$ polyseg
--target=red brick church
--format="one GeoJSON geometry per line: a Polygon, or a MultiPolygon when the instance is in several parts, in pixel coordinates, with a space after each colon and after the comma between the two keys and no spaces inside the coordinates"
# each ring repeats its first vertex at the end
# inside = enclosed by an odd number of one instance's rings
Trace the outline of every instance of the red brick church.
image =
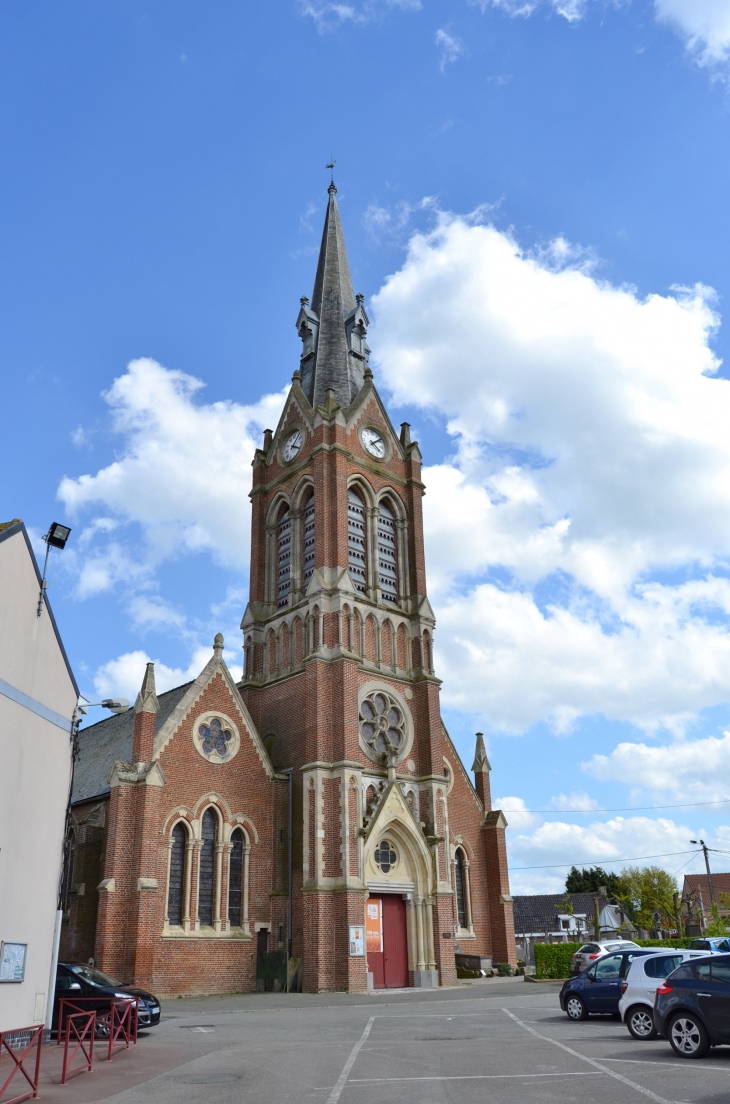
{"type": "Polygon", "coordinates": [[[279,951],[291,983],[308,992],[452,984],[461,964],[516,961],[503,814],[490,806],[489,763],[479,734],[471,781],[441,720],[433,654],[434,615],[427,596],[422,517],[421,454],[405,423],[397,434],[373,383],[366,338],[368,319],[361,295],[354,296],[336,197],[332,183],[312,299],[302,298],[297,326],[304,348],[277,430],[267,430],[253,461],[250,599],[243,618],[245,673],[237,685],[223,661],[223,638],[216,636],[211,659],[195,681],[157,696],[151,663],[133,709],[82,730],[74,790],[74,845],[66,881],[62,954],[163,995],[255,990],[279,951]]]}

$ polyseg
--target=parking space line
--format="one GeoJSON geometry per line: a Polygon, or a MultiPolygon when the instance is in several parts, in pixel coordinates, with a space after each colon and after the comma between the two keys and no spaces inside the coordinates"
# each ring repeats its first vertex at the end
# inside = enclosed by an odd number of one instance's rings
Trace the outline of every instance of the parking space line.
{"type": "Polygon", "coordinates": [[[502,1011],[525,1030],[538,1039],[556,1046],[578,1059],[587,1063],[651,1099],[658,1104],[673,1104],[671,1102],[648,1089],[630,1080],[609,1067],[576,1051],[559,1041],[542,1035],[536,1031],[529,1025],[521,1020],[504,1007],[502,1011]]]}
{"type": "Polygon", "coordinates": [[[585,1077],[596,1076],[595,1072],[575,1072],[527,1074],[479,1075],[443,1075],[408,1077],[374,1078],[350,1079],[349,1084],[364,1083],[444,1081],[452,1081],[498,1079],[530,1079],[551,1077],[555,1078],[572,1077],[585,1077]]]}
{"type": "Polygon", "coordinates": [[[328,1098],[326,1104],[337,1104],[343,1089],[348,1079],[349,1074],[360,1050],[367,1039],[370,1033],[375,1017],[371,1016],[360,1038],[355,1044],[339,1077],[328,1098]]]}

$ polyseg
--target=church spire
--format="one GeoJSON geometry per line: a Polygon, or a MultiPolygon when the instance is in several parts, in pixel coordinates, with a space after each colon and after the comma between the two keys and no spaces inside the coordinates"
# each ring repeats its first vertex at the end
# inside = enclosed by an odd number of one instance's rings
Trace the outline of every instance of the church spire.
{"type": "Polygon", "coordinates": [[[369,350],[365,338],[369,321],[363,305],[363,297],[354,295],[340,216],[336,198],[337,190],[333,180],[328,189],[329,196],[312,299],[302,298],[297,328],[304,344],[301,365],[302,388],[313,407],[324,404],[327,390],[333,387],[337,402],[344,408],[348,407],[362,386],[369,350]]]}

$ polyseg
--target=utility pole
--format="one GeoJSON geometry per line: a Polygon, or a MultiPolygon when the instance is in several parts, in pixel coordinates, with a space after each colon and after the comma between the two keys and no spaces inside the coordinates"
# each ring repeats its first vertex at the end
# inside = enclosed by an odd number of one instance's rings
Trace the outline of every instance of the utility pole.
{"type": "Polygon", "coordinates": [[[704,840],[700,839],[701,840],[691,840],[690,842],[694,844],[699,844],[702,848],[704,856],[709,887],[711,906],[714,915],[715,901],[714,890],[710,868],[708,848],[704,840]]]}

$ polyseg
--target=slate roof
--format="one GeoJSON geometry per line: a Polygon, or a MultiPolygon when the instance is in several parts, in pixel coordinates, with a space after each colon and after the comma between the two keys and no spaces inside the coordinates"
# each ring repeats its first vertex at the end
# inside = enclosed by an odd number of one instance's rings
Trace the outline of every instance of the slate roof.
{"type": "Polygon", "coordinates": [[[302,380],[302,388],[313,408],[325,402],[327,388],[334,388],[337,402],[346,410],[363,385],[363,366],[355,363],[349,355],[345,320],[355,308],[356,303],[336,196],[337,190],[333,182],[328,189],[329,196],[311,305],[311,309],[319,318],[318,335],[314,363],[306,366],[302,380]]]}
{"type": "MultiPolygon", "coordinates": [[[[109,716],[98,722],[81,729],[79,733],[79,757],[75,766],[72,802],[76,803],[109,794],[108,776],[115,761],[131,761],[135,713],[132,707],[124,713],[109,716]]],[[[160,729],[192,683],[189,682],[166,692],[158,695],[159,709],[156,718],[155,732],[160,729]]]]}
{"type": "MultiPolygon", "coordinates": [[[[594,913],[593,894],[567,894],[514,896],[513,901],[515,934],[560,930],[557,914],[564,914],[569,911],[566,907],[566,900],[571,902],[573,915],[584,915],[589,925],[593,922],[594,913]]],[[[598,902],[601,911],[610,903],[608,898],[599,895],[598,902]]]]}

